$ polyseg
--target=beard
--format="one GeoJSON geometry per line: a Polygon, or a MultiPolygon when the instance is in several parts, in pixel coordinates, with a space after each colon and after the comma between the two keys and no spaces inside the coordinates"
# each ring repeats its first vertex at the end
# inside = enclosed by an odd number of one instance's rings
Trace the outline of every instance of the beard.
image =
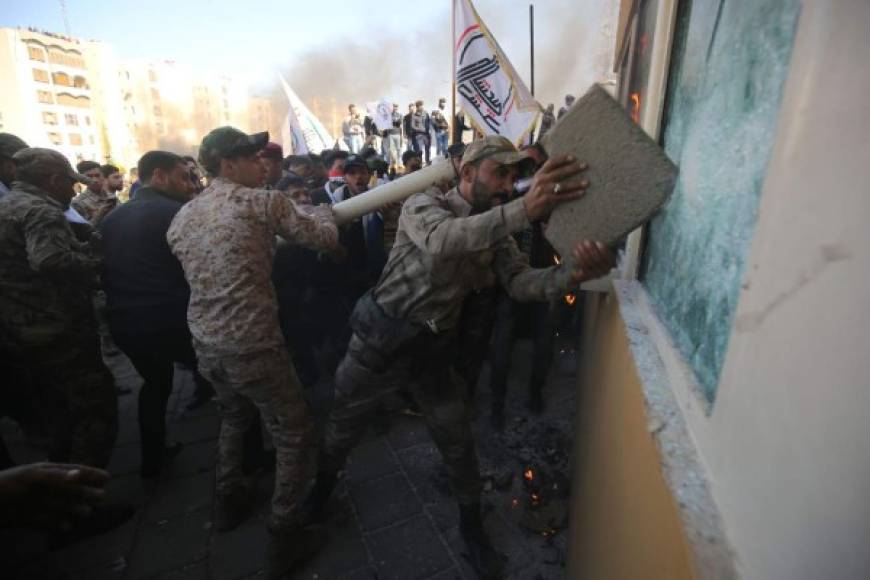
{"type": "Polygon", "coordinates": [[[475,178],[471,192],[471,204],[473,209],[473,213],[481,213],[492,209],[493,205],[493,199],[498,196],[505,196],[510,194],[508,192],[494,191],[482,183],[479,179],[475,178]]]}

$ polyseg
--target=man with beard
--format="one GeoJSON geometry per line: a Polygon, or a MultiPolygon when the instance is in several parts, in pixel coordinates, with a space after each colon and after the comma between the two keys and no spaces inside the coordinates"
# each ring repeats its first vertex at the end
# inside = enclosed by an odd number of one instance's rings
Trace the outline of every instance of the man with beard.
{"type": "Polygon", "coordinates": [[[435,187],[411,197],[403,205],[397,237],[384,272],[375,288],[358,301],[351,319],[353,335],[335,377],[335,403],[325,427],[317,480],[303,510],[308,520],[319,519],[337,481],[337,474],[383,399],[401,388],[411,396],[422,412],[446,465],[450,486],[460,505],[460,530],[469,550],[472,563],[482,578],[499,577],[503,559],[492,547],[483,526],[480,508],[481,484],[477,456],[465,401],[464,385],[454,370],[457,326],[463,301],[476,288],[492,284],[494,277],[516,300],[544,300],[561,295],[579,283],[606,274],[613,264],[611,253],[599,243],[583,242],[574,250],[574,269],[562,266],[540,269],[530,268],[510,235],[546,218],[558,203],[579,198],[588,184],[575,176],[585,168],[570,157],[555,157],[542,167],[526,197],[493,208],[493,199],[511,192],[519,166],[529,158],[504,137],[490,136],[469,145],[461,162],[458,186],[445,193],[435,187]]]}

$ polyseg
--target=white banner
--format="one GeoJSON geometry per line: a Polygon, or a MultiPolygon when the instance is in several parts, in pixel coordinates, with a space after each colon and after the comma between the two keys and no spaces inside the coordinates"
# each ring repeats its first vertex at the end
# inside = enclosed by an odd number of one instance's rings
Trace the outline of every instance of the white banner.
{"type": "Polygon", "coordinates": [[[368,115],[373,121],[379,131],[384,131],[390,129],[392,126],[392,104],[385,99],[381,99],[379,102],[367,103],[367,111],[368,115]]]}
{"type": "Polygon", "coordinates": [[[301,155],[309,153],[319,153],[325,149],[331,149],[336,141],[317,118],[311,112],[289,86],[283,78],[279,77],[290,105],[282,130],[283,147],[295,155],[301,155]]]}
{"type": "Polygon", "coordinates": [[[456,76],[457,105],[476,128],[487,135],[502,135],[518,145],[534,127],[542,110],[520,78],[475,10],[470,0],[454,0],[454,28],[456,36],[454,40],[454,56],[456,76]]]}

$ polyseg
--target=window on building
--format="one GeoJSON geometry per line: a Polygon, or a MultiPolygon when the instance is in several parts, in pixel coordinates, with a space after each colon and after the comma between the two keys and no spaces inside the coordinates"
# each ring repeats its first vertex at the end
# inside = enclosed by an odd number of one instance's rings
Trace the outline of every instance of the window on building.
{"type": "Polygon", "coordinates": [[[54,104],[54,99],[52,93],[48,91],[38,90],[37,93],[37,98],[40,103],[49,104],[54,104]]]}
{"type": "Polygon", "coordinates": [[[84,61],[82,57],[78,52],[73,50],[68,52],[58,47],[49,50],[49,61],[53,64],[58,64],[75,68],[84,68],[84,61]]]}
{"type": "Polygon", "coordinates": [[[57,132],[48,132],[47,135],[50,142],[54,145],[58,146],[63,144],[63,139],[61,134],[57,132]]]}
{"type": "Polygon", "coordinates": [[[38,82],[47,83],[49,82],[49,75],[47,71],[42,69],[34,68],[32,71],[33,75],[33,79],[38,82]]]}
{"type": "Polygon", "coordinates": [[[59,93],[57,96],[57,104],[67,106],[81,108],[90,108],[90,98],[86,96],[75,96],[69,93],[59,93]]]}
{"type": "Polygon", "coordinates": [[[30,60],[44,62],[46,61],[45,51],[42,48],[33,46],[28,46],[28,53],[30,60]]]}
{"type": "Polygon", "coordinates": [[[77,115],[68,113],[64,115],[65,119],[65,124],[69,126],[79,126],[79,120],[77,115]]]}
{"type": "Polygon", "coordinates": [[[159,92],[156,88],[152,88],[150,89],[151,93],[151,96],[153,100],[159,100],[160,96],[159,92]]]}
{"type": "Polygon", "coordinates": [[[84,76],[76,75],[73,79],[73,85],[75,88],[86,89],[90,88],[84,76]]]}
{"type": "Polygon", "coordinates": [[[50,125],[57,125],[58,121],[56,113],[47,111],[43,111],[42,114],[43,123],[50,125]]]}
{"type": "Polygon", "coordinates": [[[90,126],[91,124],[91,120],[90,116],[86,116],[84,117],[86,126],[90,126]]]}
{"type": "Polygon", "coordinates": [[[69,140],[71,145],[76,146],[81,146],[83,142],[81,134],[75,133],[70,133],[69,136],[69,140]]]}
{"type": "Polygon", "coordinates": [[[70,87],[72,86],[72,82],[68,74],[61,72],[56,72],[52,74],[52,79],[55,85],[70,87]]]}
{"type": "Polygon", "coordinates": [[[155,116],[162,116],[162,111],[160,107],[155,105],[153,108],[153,112],[155,116]]]}
{"type": "MultiPolygon", "coordinates": [[[[740,8],[724,3],[724,10],[695,10],[690,2],[678,2],[660,139],[667,155],[682,168],[670,201],[649,224],[641,277],[652,304],[678,350],[693,371],[707,402],[713,403],[728,348],[749,246],[755,225],[757,209],[775,136],[776,121],[801,4],[798,0],[787,0],[773,3],[748,3],[740,8]],[[734,51],[751,34],[755,46],[765,46],[765,50],[734,51]]],[[[642,53],[645,44],[643,36],[656,12],[650,1],[639,3],[633,74],[644,75],[650,70],[642,53]]],[[[640,101],[626,103],[631,114],[646,118],[644,84],[630,80],[629,96],[636,93],[640,101]]],[[[668,3],[658,0],[659,10],[668,3]]]]}

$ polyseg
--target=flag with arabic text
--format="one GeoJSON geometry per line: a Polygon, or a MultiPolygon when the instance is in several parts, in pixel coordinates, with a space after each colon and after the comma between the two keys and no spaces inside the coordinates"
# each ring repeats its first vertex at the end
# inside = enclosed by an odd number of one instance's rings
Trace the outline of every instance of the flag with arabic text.
{"type": "Polygon", "coordinates": [[[294,155],[303,155],[310,152],[319,153],[325,149],[331,149],[335,141],[323,125],[289,86],[284,79],[280,77],[283,88],[290,104],[287,116],[282,127],[282,139],[285,150],[289,149],[294,155]]]}
{"type": "Polygon", "coordinates": [[[470,0],[454,0],[454,28],[456,36],[453,45],[456,76],[456,93],[457,105],[476,128],[487,135],[502,135],[518,145],[534,127],[542,109],[522,81],[496,41],[478,15],[470,0]]]}

